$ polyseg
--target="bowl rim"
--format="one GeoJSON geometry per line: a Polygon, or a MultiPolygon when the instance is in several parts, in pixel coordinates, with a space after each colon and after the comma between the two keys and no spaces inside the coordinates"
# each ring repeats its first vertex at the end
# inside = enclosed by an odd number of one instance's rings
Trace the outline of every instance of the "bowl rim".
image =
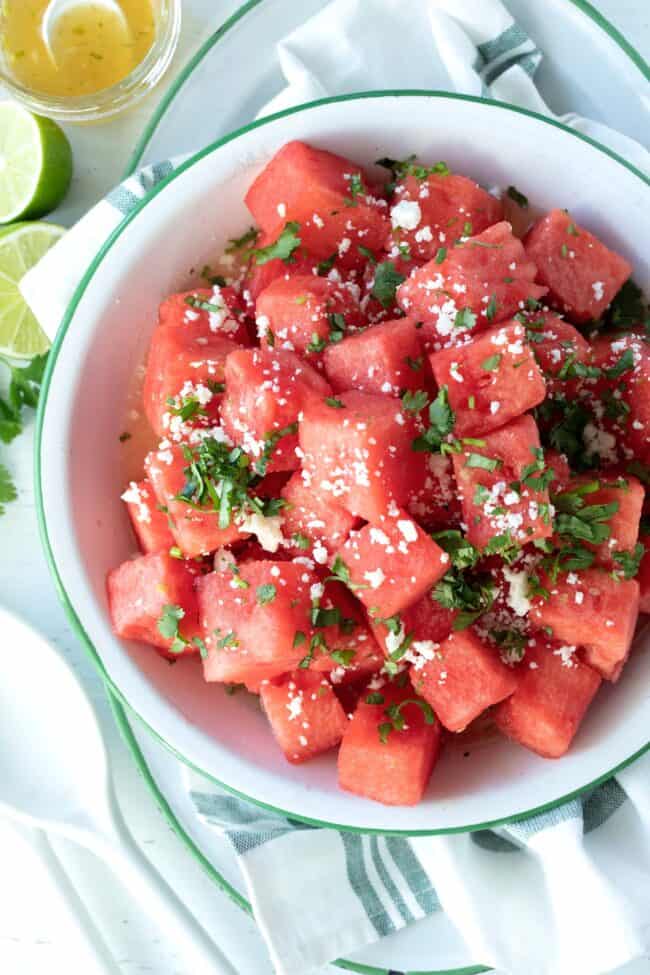
{"type": "Polygon", "coordinates": [[[601,784],[632,763],[650,749],[650,733],[646,743],[625,759],[592,780],[559,797],[526,810],[485,822],[418,830],[398,829],[391,830],[342,824],[306,816],[251,796],[218,779],[214,774],[196,765],[160,734],[138,711],[112,679],[84,626],[63,583],[49,536],[45,515],[41,458],[44,422],[51,385],[58,357],[81,299],[101,265],[104,258],[128,227],[153,200],[180,176],[200,161],[223,146],[252,131],[289,116],[313,110],[325,105],[370,99],[415,97],[464,101],[526,116],[559,129],[590,145],[627,169],[650,188],[650,177],[610,149],[593,139],[539,113],[492,99],[443,91],[420,89],[379,90],[327,97],[286,109],[240,127],[208,145],[187,159],[153,188],[115,228],[88,266],[72,297],[52,345],[42,383],[36,420],[34,447],[34,483],[37,518],[41,542],[49,571],[54,581],[57,593],[73,630],[85,648],[109,691],[163,745],[185,765],[226,791],[257,806],[312,826],[354,833],[405,836],[423,836],[444,835],[490,829],[552,810],[601,784]]]}

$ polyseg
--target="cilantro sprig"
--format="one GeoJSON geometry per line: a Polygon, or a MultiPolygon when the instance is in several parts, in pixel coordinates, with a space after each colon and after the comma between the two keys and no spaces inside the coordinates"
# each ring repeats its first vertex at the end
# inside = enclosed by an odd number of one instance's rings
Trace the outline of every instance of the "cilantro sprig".
{"type": "Polygon", "coordinates": [[[442,386],[435,399],[430,403],[428,413],[429,425],[422,434],[413,441],[412,447],[415,452],[422,452],[437,453],[452,431],[454,427],[456,417],[450,406],[447,386],[442,386]]]}
{"type": "Polygon", "coordinates": [[[377,265],[375,272],[374,281],[371,291],[372,296],[377,299],[383,308],[387,309],[395,304],[397,287],[402,284],[405,279],[405,275],[398,271],[393,261],[386,261],[377,265]]]}
{"type": "MultiPolygon", "coordinates": [[[[0,396],[0,442],[10,444],[23,430],[23,410],[37,408],[40,389],[47,360],[47,354],[34,357],[27,365],[17,366],[4,356],[0,356],[0,361],[9,372],[9,384],[6,396],[0,396]]],[[[5,505],[17,499],[17,493],[10,472],[4,464],[0,464],[0,515],[5,513],[5,505]]]]}
{"type": "Polygon", "coordinates": [[[293,255],[295,250],[299,247],[302,241],[299,235],[300,225],[295,221],[288,221],[276,241],[263,248],[257,248],[252,251],[253,258],[257,266],[263,265],[274,259],[279,259],[286,263],[295,263],[293,255]]]}

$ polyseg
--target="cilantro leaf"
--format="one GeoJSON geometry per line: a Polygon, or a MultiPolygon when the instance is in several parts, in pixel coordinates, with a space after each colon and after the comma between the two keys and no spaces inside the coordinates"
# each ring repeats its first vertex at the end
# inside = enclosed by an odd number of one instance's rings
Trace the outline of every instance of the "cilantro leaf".
{"type": "Polygon", "coordinates": [[[454,529],[449,529],[437,532],[432,535],[433,540],[450,555],[452,564],[456,568],[460,569],[473,568],[479,559],[479,552],[473,544],[468,541],[461,531],[454,529]]]}
{"type": "Polygon", "coordinates": [[[257,241],[260,231],[254,227],[250,227],[241,237],[230,239],[229,244],[225,249],[225,254],[231,254],[248,246],[246,245],[254,245],[257,241]]]}
{"type": "Polygon", "coordinates": [[[277,594],[277,589],[275,585],[271,583],[263,584],[257,587],[256,593],[257,601],[262,606],[272,603],[275,599],[277,594]]]}
{"type": "Polygon", "coordinates": [[[454,322],[454,328],[471,329],[475,326],[477,318],[476,314],[469,308],[461,308],[456,314],[454,322]]]}
{"type": "Polygon", "coordinates": [[[286,263],[295,261],[292,255],[301,243],[301,238],[298,234],[300,227],[299,223],[290,220],[285,226],[276,241],[265,247],[254,249],[253,254],[255,265],[260,266],[274,259],[279,259],[286,263]]]}
{"type": "Polygon", "coordinates": [[[390,261],[386,261],[377,265],[375,273],[374,281],[371,292],[372,296],[377,299],[384,308],[389,308],[395,303],[396,297],[396,291],[400,284],[405,280],[405,276],[396,270],[394,262],[390,261]]]}
{"type": "Polygon", "coordinates": [[[419,390],[415,391],[407,390],[403,395],[401,400],[403,408],[408,412],[416,413],[425,408],[429,400],[428,393],[424,390],[419,390]]]}
{"type": "Polygon", "coordinates": [[[0,515],[5,514],[5,504],[13,501],[17,499],[17,494],[16,489],[9,472],[3,464],[0,464],[0,515]]]}
{"type": "Polygon", "coordinates": [[[429,426],[424,433],[413,441],[412,448],[417,452],[427,452],[434,453],[438,452],[445,438],[452,432],[456,417],[449,404],[447,387],[443,386],[429,406],[429,426]]]}
{"type": "Polygon", "coordinates": [[[634,578],[638,573],[641,561],[645,553],[645,549],[643,543],[637,542],[634,548],[631,552],[627,551],[613,551],[612,556],[613,560],[619,564],[623,573],[624,578],[627,580],[634,578]]]}

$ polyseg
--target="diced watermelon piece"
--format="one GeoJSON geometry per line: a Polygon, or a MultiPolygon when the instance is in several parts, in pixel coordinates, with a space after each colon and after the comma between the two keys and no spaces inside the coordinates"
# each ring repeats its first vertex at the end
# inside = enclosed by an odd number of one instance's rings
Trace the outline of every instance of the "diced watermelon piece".
{"type": "MultiPolygon", "coordinates": [[[[300,413],[312,404],[319,404],[331,391],[328,383],[310,365],[289,350],[252,349],[237,351],[228,356],[225,365],[226,393],[221,405],[221,412],[224,428],[234,442],[242,446],[252,458],[259,459],[268,443],[268,438],[297,422],[300,413]]],[[[279,440],[267,465],[267,471],[293,470],[301,465],[296,452],[298,437],[296,432],[283,435],[279,440]]]]}
{"type": "Polygon", "coordinates": [[[215,285],[211,288],[198,288],[171,295],[162,302],[159,309],[159,325],[185,331],[189,328],[199,336],[208,335],[225,337],[240,345],[249,345],[250,341],[244,304],[233,287],[215,285]],[[199,307],[202,302],[215,307],[208,309],[199,307]]]}
{"type": "Polygon", "coordinates": [[[283,535],[296,554],[317,555],[319,562],[326,562],[331,552],[345,541],[356,522],[356,518],[329,497],[319,495],[306,486],[301,473],[295,472],[282,490],[281,496],[289,504],[283,511],[283,535]]]}
{"type": "Polygon", "coordinates": [[[494,649],[482,641],[470,630],[455,631],[441,643],[433,658],[411,668],[410,675],[414,690],[429,703],[444,727],[453,732],[461,732],[477,717],[489,707],[508,697],[516,689],[517,680],[512,670],[503,663],[494,649]]]}
{"type": "Polygon", "coordinates": [[[592,345],[592,363],[604,371],[600,379],[587,383],[583,392],[583,399],[594,415],[591,421],[585,429],[584,438],[591,452],[598,453],[603,467],[622,461],[640,460],[650,464],[650,352],[644,339],[635,334],[626,334],[619,337],[603,336],[595,339],[592,345]]]}
{"type": "Polygon", "coordinates": [[[412,450],[412,442],[417,433],[415,420],[391,397],[350,391],[339,395],[336,399],[310,404],[305,409],[299,432],[300,447],[304,453],[303,472],[307,484],[315,491],[339,503],[351,512],[369,520],[376,519],[386,512],[391,502],[401,504],[416,492],[424,480],[424,462],[421,455],[412,450]]]}
{"type": "Polygon", "coordinates": [[[310,669],[328,674],[335,685],[357,681],[364,677],[368,677],[380,670],[384,662],[384,656],[369,627],[361,605],[343,584],[330,580],[323,583],[323,593],[312,615],[314,626],[313,654],[309,665],[310,669]]]}
{"type": "Polygon", "coordinates": [[[606,247],[598,238],[574,222],[566,210],[555,209],[551,211],[535,223],[524,240],[527,256],[538,268],[537,280],[548,288],[551,301],[574,321],[583,323],[600,317],[632,272],[632,267],[624,258],[606,247]]]}
{"type": "Polygon", "coordinates": [[[151,484],[145,479],[139,482],[132,481],[122,496],[122,500],[126,503],[132,526],[140,548],[143,553],[149,553],[168,550],[175,545],[175,539],[171,532],[167,516],[158,506],[151,484]]]}
{"type": "Polygon", "coordinates": [[[328,680],[320,675],[306,671],[294,671],[277,681],[263,685],[259,694],[273,733],[287,760],[294,764],[299,764],[327,751],[338,745],[347,727],[348,719],[328,680]]]}
{"type": "Polygon", "coordinates": [[[407,244],[411,254],[419,261],[427,261],[434,258],[439,248],[452,245],[461,236],[476,235],[503,219],[503,207],[501,201],[491,195],[472,180],[459,174],[437,174],[433,173],[421,179],[414,175],[408,175],[396,183],[391,208],[391,220],[393,228],[385,246],[389,250],[397,243],[407,244]],[[416,204],[419,209],[400,207],[402,203],[416,204]]]}
{"type": "Polygon", "coordinates": [[[452,456],[468,539],[482,551],[491,539],[504,536],[520,544],[551,536],[552,532],[548,489],[538,490],[535,482],[540,473],[530,466],[541,462],[539,434],[534,420],[528,415],[524,415],[481,438],[481,445],[467,445],[461,453],[452,456]]]}
{"type": "Polygon", "coordinates": [[[336,393],[350,390],[399,396],[406,390],[431,389],[431,379],[426,359],[422,356],[416,324],[411,318],[401,318],[374,326],[327,347],[324,354],[324,364],[327,377],[336,393]]]}
{"type": "Polygon", "coordinates": [[[598,564],[607,568],[620,569],[622,565],[613,557],[617,553],[632,553],[638,539],[640,522],[646,490],[634,476],[621,479],[610,477],[593,478],[587,475],[571,478],[564,490],[558,492],[559,500],[555,502],[557,509],[562,510],[561,498],[563,494],[576,492],[588,487],[590,492],[582,495],[583,506],[618,504],[618,510],[605,522],[609,529],[609,537],[601,543],[595,544],[581,539],[582,545],[596,554],[596,560],[598,564]],[[600,485],[597,490],[592,490],[596,485],[600,485]]]}
{"type": "Polygon", "coordinates": [[[303,275],[277,279],[259,295],[256,308],[258,333],[263,347],[278,347],[295,351],[313,364],[317,362],[322,365],[323,351],[330,341],[338,341],[347,330],[354,331],[365,325],[365,318],[361,312],[357,298],[346,285],[323,277],[303,275]]]}
{"type": "Polygon", "coordinates": [[[145,469],[159,504],[167,509],[170,529],[177,545],[187,558],[203,555],[247,537],[247,533],[241,531],[234,518],[228,528],[219,528],[219,514],[212,508],[199,510],[177,499],[186,484],[185,468],[189,467],[181,446],[163,444],[159,449],[150,453],[145,460],[145,469]]]}
{"type": "Polygon", "coordinates": [[[239,562],[237,575],[229,571],[210,573],[199,580],[197,587],[200,623],[207,653],[204,659],[204,676],[207,681],[230,682],[245,681],[254,675],[268,679],[295,669],[306,654],[310,630],[311,586],[318,584],[317,577],[304,566],[287,561],[239,562]]]}
{"type": "Polygon", "coordinates": [[[293,140],[283,146],[254,181],[245,198],[246,205],[265,234],[272,240],[276,240],[288,222],[298,222],[302,246],[312,255],[320,260],[336,255],[342,267],[361,267],[367,260],[359,250],[359,245],[372,251],[381,250],[388,228],[386,201],[372,197],[367,175],[353,161],[293,140]]]}
{"type": "Polygon", "coordinates": [[[149,350],[143,390],[143,403],[145,414],[157,436],[172,437],[178,441],[196,426],[210,426],[216,421],[224,376],[224,364],[227,356],[239,347],[233,342],[219,335],[198,334],[196,329],[183,330],[158,327],[153,334],[149,350]],[[192,396],[202,404],[201,410],[185,422],[172,411],[182,408],[192,396]],[[173,406],[169,404],[170,399],[175,401],[173,406]]]}
{"type": "Polygon", "coordinates": [[[447,455],[439,454],[425,454],[426,471],[424,483],[408,500],[405,506],[411,515],[417,519],[420,524],[429,530],[436,530],[455,526],[460,523],[462,515],[451,458],[447,455]]]}
{"type": "Polygon", "coordinates": [[[424,597],[406,609],[402,614],[402,620],[406,634],[413,634],[414,640],[413,645],[417,653],[422,653],[417,648],[417,644],[427,640],[439,644],[450,635],[454,621],[458,615],[458,611],[445,608],[433,598],[431,593],[427,593],[424,597]]]}
{"type": "Polygon", "coordinates": [[[173,659],[180,655],[197,652],[197,647],[190,641],[199,634],[198,605],[194,586],[196,575],[184,561],[171,557],[164,551],[136,557],[108,573],[107,588],[110,615],[114,631],[120,638],[141,641],[153,645],[166,657],[173,659]],[[175,607],[183,613],[178,622],[178,635],[183,639],[183,645],[174,644],[174,637],[165,637],[158,628],[166,606],[175,607]],[[179,651],[172,653],[172,645],[179,651]]]}
{"type": "Polygon", "coordinates": [[[398,288],[398,303],[405,313],[423,323],[421,338],[428,348],[436,350],[464,338],[468,333],[512,317],[527,299],[540,299],[547,290],[535,283],[536,267],[526,256],[521,241],[513,236],[510,224],[503,221],[447,250],[446,257],[439,264],[434,259],[417,270],[398,288]]]}
{"type": "Polygon", "coordinates": [[[575,374],[580,365],[588,365],[591,357],[591,346],[576,328],[556,315],[546,312],[529,312],[526,326],[529,343],[546,381],[548,396],[562,395],[572,399],[583,386],[583,378],[575,374]]]}
{"type": "Polygon", "coordinates": [[[650,540],[647,534],[643,534],[640,539],[644,545],[645,553],[642,558],[637,576],[637,580],[640,590],[640,599],[639,608],[642,613],[650,613],[650,540]]]}
{"type": "Polygon", "coordinates": [[[460,436],[482,434],[501,426],[535,406],[544,400],[546,391],[544,378],[534,358],[532,349],[526,340],[526,330],[520,323],[513,321],[482,333],[462,346],[444,349],[430,355],[430,361],[438,386],[447,386],[449,402],[455,414],[454,433],[460,436]]]}
{"type": "Polygon", "coordinates": [[[541,582],[550,594],[549,598],[534,597],[530,613],[531,619],[538,628],[550,627],[555,639],[584,648],[584,660],[608,680],[616,681],[629,654],[639,611],[639,585],[637,581],[613,578],[609,572],[598,569],[589,569],[560,576],[554,584],[541,573],[541,582]]]}
{"type": "Polygon", "coordinates": [[[515,692],[495,707],[494,716],[496,724],[504,734],[545,758],[558,758],[567,752],[583,718],[601,683],[599,674],[572,654],[568,654],[562,646],[536,634],[533,645],[529,645],[524,659],[517,669],[517,686],[515,692]]]}
{"type": "Polygon", "coordinates": [[[367,696],[361,699],[343,736],[338,757],[339,785],[345,790],[388,805],[415,805],[421,800],[439,754],[441,734],[438,722],[428,724],[420,707],[413,702],[413,691],[409,686],[401,688],[393,684],[387,684],[380,689],[381,703],[367,703],[367,696]],[[383,730],[385,741],[380,737],[380,726],[389,724],[388,708],[401,705],[400,714],[404,719],[404,729],[383,730]]]}
{"type": "Polygon", "coordinates": [[[417,524],[408,514],[395,506],[387,515],[382,515],[358,531],[353,531],[342,547],[337,550],[333,565],[342,562],[346,568],[343,573],[349,576],[350,585],[360,601],[371,611],[373,616],[390,617],[417,601],[443,576],[449,567],[450,557],[417,524]]]}

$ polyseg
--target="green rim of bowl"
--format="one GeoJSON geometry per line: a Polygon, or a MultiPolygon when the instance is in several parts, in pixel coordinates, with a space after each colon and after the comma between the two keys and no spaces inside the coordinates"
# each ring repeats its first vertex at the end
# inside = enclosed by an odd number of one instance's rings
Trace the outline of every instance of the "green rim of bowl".
{"type": "MultiPolygon", "coordinates": [[[[250,902],[236,890],[215,867],[185,830],[165,796],[151,770],[137,740],[124,707],[109,690],[108,696],[115,721],[126,744],[144,781],[157,803],[164,818],[188,851],[204,870],[210,879],[243,911],[253,917],[253,911],[250,902]]],[[[478,975],[492,970],[478,965],[463,968],[444,970],[402,972],[398,975],[478,975]]],[[[365,975],[391,975],[391,970],[364,965],[344,959],[337,959],[333,964],[345,970],[365,975]]]]}
{"type": "MultiPolygon", "coordinates": [[[[123,175],[124,179],[132,175],[139,166],[147,147],[167,110],[194,71],[220,40],[252,11],[262,4],[265,0],[248,0],[231,15],[203,44],[187,63],[167,89],[146,126],[130,158],[123,175]]],[[[617,45],[641,73],[646,80],[650,82],[650,67],[642,56],[619,30],[586,0],[565,0],[583,13],[617,45]]]]}
{"type": "MultiPolygon", "coordinates": [[[[592,139],[540,114],[489,99],[446,92],[419,90],[395,90],[362,93],[330,97],[288,109],[249,124],[223,137],[195,154],[156,186],[116,228],[89,266],[74,294],[52,346],[43,382],[36,422],[35,453],[35,493],[39,530],[47,562],[59,596],[73,628],[84,644],[105,682],[121,702],[126,703],[132,712],[139,714],[113,682],[78,616],[63,584],[50,542],[44,512],[41,453],[44,419],[53,375],[58,356],[77,308],[86,289],[101,266],[103,259],[135,218],[163,191],[186,171],[210,153],[249,132],[283,118],[310,111],[329,104],[390,97],[421,97],[469,102],[502,112],[516,113],[561,130],[613,159],[650,187],[650,179],[611,150],[592,139]]],[[[417,836],[451,834],[493,828],[553,809],[607,780],[650,749],[650,740],[632,755],[595,779],[547,803],[491,821],[455,827],[425,830],[391,830],[346,826],[334,822],[307,817],[253,798],[222,782],[208,772],[195,766],[138,715],[140,719],[158,739],[182,761],[226,790],[256,805],[315,826],[356,833],[417,836]]]]}

